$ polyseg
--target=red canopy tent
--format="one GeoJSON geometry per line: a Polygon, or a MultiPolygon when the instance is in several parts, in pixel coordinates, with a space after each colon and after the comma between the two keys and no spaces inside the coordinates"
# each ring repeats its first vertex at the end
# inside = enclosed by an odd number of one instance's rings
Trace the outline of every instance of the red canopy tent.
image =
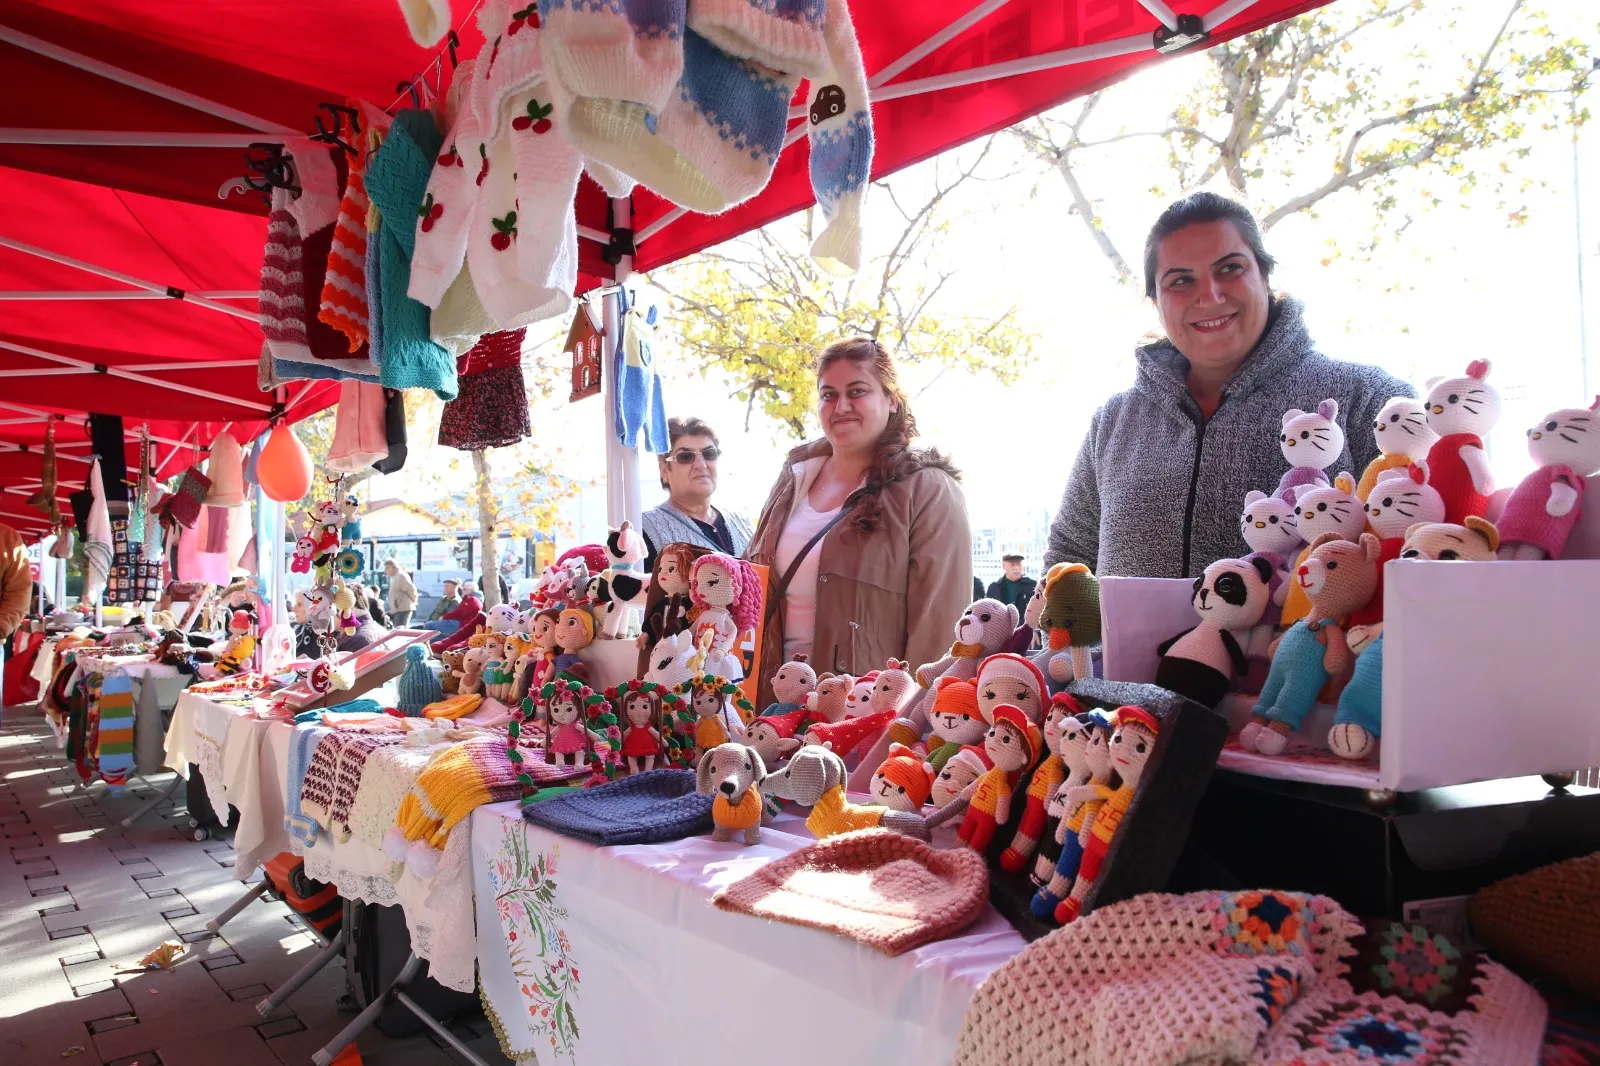
{"type": "MultiPolygon", "coordinates": [[[[11,0],[0,14],[0,316],[0,516],[13,521],[37,481],[37,457],[16,450],[39,441],[44,418],[60,415],[58,439],[72,455],[85,410],[118,413],[169,442],[206,443],[226,422],[249,436],[280,401],[291,419],[332,403],[336,390],[327,383],[306,384],[275,400],[254,387],[260,337],[253,320],[265,207],[257,195],[219,197],[219,189],[240,175],[247,144],[306,137],[319,104],[355,97],[386,105],[406,98],[397,81],[448,81],[446,54],[413,43],[394,0],[347,0],[331,7],[316,0],[97,0],[11,0]]],[[[1323,0],[932,0],[917,4],[854,0],[852,10],[874,94],[877,178],[1120,79],[1172,51],[1230,38],[1321,5],[1323,0]]],[[[718,217],[690,215],[641,188],[626,202],[610,203],[586,178],[578,197],[583,285],[668,263],[811,204],[805,148],[789,149],[762,195],[718,217]]],[[[460,56],[481,46],[468,0],[454,0],[460,56]]],[[[81,480],[70,460],[62,465],[63,496],[81,480]]],[[[802,140],[805,121],[797,98],[790,141],[802,140]]],[[[164,472],[174,472],[179,444],[165,443],[164,472]]]]}

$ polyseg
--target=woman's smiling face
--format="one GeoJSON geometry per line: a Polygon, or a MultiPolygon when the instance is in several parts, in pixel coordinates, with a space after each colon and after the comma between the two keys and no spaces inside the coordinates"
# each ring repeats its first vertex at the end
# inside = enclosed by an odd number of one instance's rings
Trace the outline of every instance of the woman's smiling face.
{"type": "Polygon", "coordinates": [[[1231,221],[1212,221],[1186,226],[1162,239],[1157,253],[1156,304],[1167,336],[1190,363],[1210,370],[1230,373],[1246,358],[1265,332],[1269,310],[1269,286],[1247,243],[1231,221]]]}
{"type": "Polygon", "coordinates": [[[825,435],[838,453],[861,453],[874,447],[886,428],[894,404],[868,365],[845,357],[834,361],[818,378],[818,414],[825,435]]]}

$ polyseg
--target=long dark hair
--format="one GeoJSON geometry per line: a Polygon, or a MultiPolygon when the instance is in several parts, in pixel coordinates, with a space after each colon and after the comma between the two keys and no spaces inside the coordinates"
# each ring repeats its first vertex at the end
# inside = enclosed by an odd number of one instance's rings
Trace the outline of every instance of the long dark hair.
{"type": "Polygon", "coordinates": [[[1269,277],[1276,261],[1265,249],[1263,236],[1256,218],[1244,204],[1213,192],[1200,191],[1171,203],[1162,213],[1149,231],[1144,250],[1145,295],[1152,300],[1156,297],[1156,274],[1159,245],[1164,238],[1189,226],[1222,220],[1232,223],[1248,246],[1264,277],[1269,277]]]}
{"type": "Polygon", "coordinates": [[[911,442],[917,435],[917,424],[907,396],[900,384],[894,359],[879,342],[871,338],[859,336],[834,342],[823,349],[816,361],[815,374],[818,379],[836,362],[846,359],[858,367],[868,370],[890,399],[893,409],[874,449],[874,457],[864,486],[846,502],[852,507],[850,523],[868,532],[876,526],[881,512],[877,498],[883,487],[926,466],[938,466],[959,481],[959,472],[934,449],[912,449],[911,442]]]}

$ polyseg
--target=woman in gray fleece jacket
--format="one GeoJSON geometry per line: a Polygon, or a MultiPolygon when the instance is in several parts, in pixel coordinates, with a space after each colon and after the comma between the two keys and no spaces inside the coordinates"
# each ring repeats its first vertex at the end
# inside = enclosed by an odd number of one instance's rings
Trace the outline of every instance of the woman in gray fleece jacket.
{"type": "Polygon", "coordinates": [[[1051,528],[1045,564],[1080,561],[1102,576],[1194,577],[1213,561],[1249,553],[1238,527],[1246,493],[1254,488],[1271,494],[1287,466],[1278,445],[1282,414],[1289,409],[1314,410],[1321,399],[1335,398],[1348,446],[1327,473],[1349,472],[1358,477],[1378,452],[1371,428],[1382,405],[1395,396],[1414,396],[1413,387],[1377,368],[1330,359],[1315,350],[1303,320],[1303,304],[1289,296],[1271,293],[1267,280],[1275,260],[1265,252],[1257,222],[1244,206],[1212,193],[1196,193],[1169,206],[1152,229],[1145,247],[1146,293],[1157,305],[1167,337],[1138,347],[1135,387],[1112,397],[1094,415],[1051,528]]]}

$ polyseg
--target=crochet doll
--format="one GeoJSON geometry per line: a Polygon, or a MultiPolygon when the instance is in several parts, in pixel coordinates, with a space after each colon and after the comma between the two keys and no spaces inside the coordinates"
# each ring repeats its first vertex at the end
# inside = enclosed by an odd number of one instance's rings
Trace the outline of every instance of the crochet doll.
{"type": "Polygon", "coordinates": [[[761,712],[763,716],[787,714],[804,707],[810,694],[816,691],[818,682],[815,670],[810,666],[807,655],[799,654],[778,668],[771,681],[776,701],[761,712]]]}
{"type": "Polygon", "coordinates": [[[994,708],[991,714],[992,723],[985,737],[984,749],[993,766],[964,792],[967,807],[958,832],[959,839],[970,848],[981,853],[986,849],[997,828],[1009,819],[1012,794],[1020,778],[1038,758],[1042,741],[1038,727],[1019,709],[1005,704],[994,708]]]}
{"type": "Polygon", "coordinates": [[[504,657],[488,659],[483,671],[483,692],[486,697],[497,700],[503,703],[508,703],[513,699],[515,687],[515,676],[512,662],[504,657]]]}
{"type": "Polygon", "coordinates": [[[1359,650],[1360,630],[1382,622],[1383,615],[1383,577],[1385,565],[1400,556],[1406,531],[1414,525],[1443,521],[1445,506],[1442,497],[1427,483],[1425,472],[1421,466],[1412,463],[1407,469],[1389,469],[1380,475],[1364,506],[1369,528],[1380,540],[1376,588],[1370,602],[1352,613],[1349,619],[1349,635],[1353,648],[1359,650]]]}
{"type": "MultiPolygon", "coordinates": [[[[1329,749],[1340,757],[1354,760],[1366,757],[1381,736],[1382,714],[1383,629],[1381,621],[1360,634],[1353,628],[1347,636],[1352,652],[1358,652],[1351,679],[1340,694],[1334,723],[1328,734],[1329,749]]],[[[1495,526],[1484,519],[1470,515],[1464,527],[1441,523],[1417,523],[1408,529],[1398,557],[1403,560],[1428,559],[1439,560],[1492,561],[1501,540],[1495,526]]]]}
{"type": "Polygon", "coordinates": [[[1372,488],[1385,470],[1407,468],[1411,463],[1425,459],[1438,435],[1428,424],[1426,408],[1422,401],[1407,397],[1399,397],[1390,400],[1380,409],[1373,426],[1375,440],[1380,453],[1365,469],[1357,485],[1356,496],[1365,503],[1372,488]]]}
{"type": "Polygon", "coordinates": [[[779,715],[765,715],[755,718],[746,729],[744,742],[761,754],[764,764],[775,771],[780,762],[801,746],[801,741],[795,737],[795,731],[805,713],[802,709],[779,715]]]}
{"type": "Polygon", "coordinates": [[[697,751],[703,753],[719,745],[735,741],[743,743],[747,722],[753,719],[753,709],[738,687],[723,677],[705,674],[678,688],[676,695],[695,717],[694,742],[697,751]]]}
{"type": "Polygon", "coordinates": [[[1070,895],[1057,905],[1053,916],[1058,924],[1068,924],[1081,915],[1084,902],[1098,879],[1106,853],[1134,797],[1159,733],[1159,722],[1147,711],[1140,707],[1124,706],[1115,711],[1115,728],[1109,747],[1112,779],[1106,784],[1091,784],[1072,790],[1077,794],[1087,793],[1104,801],[1087,826],[1088,834],[1070,895]]]}
{"type": "Polygon", "coordinates": [[[1257,554],[1248,560],[1220,560],[1211,564],[1194,583],[1191,602],[1199,618],[1199,624],[1159,644],[1155,684],[1214,709],[1231,688],[1235,680],[1249,670],[1245,653],[1234,634],[1253,631],[1271,600],[1270,584],[1275,572],[1267,558],[1257,554]]]}
{"type": "Polygon", "coordinates": [[[721,553],[708,553],[695,560],[690,572],[690,594],[694,609],[693,628],[697,637],[708,631],[714,634],[704,669],[739,681],[743,674],[735,649],[741,635],[752,630],[759,621],[762,605],[762,594],[760,578],[750,563],[721,553]]]}
{"type": "Polygon", "coordinates": [[[647,648],[664,638],[689,628],[688,614],[692,606],[689,577],[695,557],[692,546],[682,543],[674,543],[662,547],[657,554],[651,584],[665,593],[649,611],[641,629],[639,647],[647,648]]]}
{"type": "Polygon", "coordinates": [[[936,662],[920,665],[915,672],[916,680],[926,690],[914,698],[903,715],[918,736],[927,727],[927,712],[931,705],[938,680],[945,676],[963,679],[975,678],[980,661],[1003,647],[1019,622],[1016,607],[1003,605],[996,600],[984,598],[972,603],[955,625],[955,640],[948,654],[936,662]]]}
{"type": "Polygon", "coordinates": [[[1021,622],[1003,648],[1004,652],[1015,654],[1025,654],[1032,650],[1035,635],[1044,606],[1045,598],[1043,582],[1036,584],[1028,602],[1024,608],[1021,622]]]}
{"type": "Polygon", "coordinates": [[[293,573],[307,573],[311,570],[313,558],[316,550],[316,542],[309,536],[303,535],[298,538],[290,569],[293,573]]]}
{"type": "Polygon", "coordinates": [[[1280,449],[1290,468],[1280,479],[1275,495],[1287,501],[1294,500],[1294,490],[1300,486],[1320,486],[1329,484],[1324,471],[1338,459],[1345,447],[1345,433],[1337,421],[1338,407],[1336,400],[1331,398],[1321,401],[1314,413],[1292,408],[1283,415],[1280,436],[1280,449]]]}
{"type": "Polygon", "coordinates": [[[893,810],[919,812],[929,797],[932,781],[932,771],[914,751],[902,745],[895,744],[890,747],[888,756],[874,773],[869,791],[873,801],[893,810]]]}
{"type": "Polygon", "coordinates": [[[1083,564],[1056,564],[1045,575],[1045,606],[1040,615],[1040,626],[1046,634],[1046,650],[1033,660],[1053,682],[1062,683],[1072,679],[1093,677],[1091,647],[1101,641],[1101,618],[1098,583],[1092,572],[1083,564]]]}
{"type": "Polygon", "coordinates": [[[642,608],[649,587],[650,577],[638,569],[646,553],[644,538],[633,529],[631,522],[624,521],[618,529],[609,532],[605,545],[605,550],[609,565],[602,573],[596,587],[596,597],[601,615],[601,636],[607,639],[616,639],[625,634],[637,609],[642,608]]]}
{"type": "Polygon", "coordinates": [[[614,698],[620,706],[627,727],[624,733],[621,754],[630,773],[638,773],[654,769],[656,761],[662,755],[663,739],[662,704],[659,692],[654,684],[647,690],[638,687],[649,683],[633,681],[615,694],[614,698]]]}
{"type": "Polygon", "coordinates": [[[851,691],[847,694],[845,716],[849,718],[868,716],[873,713],[872,698],[873,691],[878,675],[876,670],[854,678],[851,691]]]}
{"type": "MultiPolygon", "coordinates": [[[[1298,489],[1297,524],[1299,532],[1308,545],[1295,560],[1292,570],[1297,573],[1311,553],[1310,544],[1326,532],[1334,532],[1342,539],[1354,542],[1367,526],[1363,504],[1353,495],[1354,479],[1346,472],[1340,472],[1331,486],[1298,489]]],[[[1279,629],[1286,629],[1310,613],[1310,604],[1303,585],[1292,579],[1280,613],[1279,629]]]]}
{"type": "Polygon", "coordinates": [[[463,695],[470,694],[482,695],[484,691],[484,670],[488,663],[488,650],[482,645],[466,649],[462,662],[462,675],[458,684],[458,692],[463,695]]]}
{"type": "Polygon", "coordinates": [[[554,630],[554,643],[560,650],[551,664],[557,674],[566,673],[582,680],[587,678],[587,665],[580,663],[578,653],[594,640],[594,622],[592,614],[584,608],[569,607],[560,611],[554,630]]]}
{"type": "Polygon", "coordinates": [[[1044,756],[1031,775],[1025,793],[1024,811],[1014,835],[999,859],[1002,870],[1018,874],[1026,867],[1041,839],[1053,836],[1054,825],[1050,821],[1049,809],[1054,802],[1057,790],[1066,775],[1065,766],[1059,755],[1062,731],[1067,722],[1071,722],[1075,732],[1077,720],[1073,717],[1084,709],[1069,694],[1062,692],[1053,697],[1042,729],[1044,756]]]}
{"type": "MultiPolygon", "coordinates": [[[[928,761],[936,772],[942,771],[946,762],[962,748],[980,743],[988,725],[979,709],[976,684],[953,677],[940,678],[930,716],[932,731],[927,741],[928,761]]],[[[913,736],[896,741],[903,744],[917,742],[913,736]]]]}
{"type": "Polygon", "coordinates": [[[994,708],[1004,705],[1016,707],[1035,725],[1043,722],[1048,695],[1044,676],[1036,665],[1020,655],[998,653],[987,658],[981,663],[975,682],[979,713],[986,723],[992,723],[994,708]]]}
{"type": "MultiPolygon", "coordinates": [[[[1047,825],[1030,879],[1041,889],[1045,889],[1056,875],[1066,841],[1070,838],[1074,847],[1080,847],[1079,835],[1089,814],[1083,802],[1074,803],[1067,801],[1070,788],[1090,783],[1097,768],[1104,780],[1109,772],[1108,729],[1104,729],[1086,712],[1063,718],[1057,732],[1055,750],[1062,763],[1063,777],[1046,808],[1047,825]],[[1096,752],[1096,761],[1091,762],[1090,751],[1096,752]]],[[[1065,872],[1057,894],[1044,900],[1045,893],[1035,894],[1041,902],[1032,912],[1041,920],[1051,917],[1055,906],[1069,891],[1076,870],[1075,859],[1065,872]]]]}
{"type": "Polygon", "coordinates": [[[545,763],[570,767],[586,767],[589,760],[590,736],[584,725],[584,703],[593,693],[587,686],[574,684],[563,678],[558,678],[541,688],[538,704],[546,736],[545,763]]]}
{"type": "Polygon", "coordinates": [[[1600,395],[1588,409],[1563,409],[1551,412],[1527,432],[1529,453],[1538,468],[1520,482],[1507,501],[1498,524],[1501,538],[1500,558],[1522,560],[1559,559],[1569,537],[1580,518],[1586,479],[1600,472],[1600,395]]]}
{"type": "Polygon", "coordinates": [[[464,675],[464,662],[466,649],[460,648],[440,652],[440,659],[444,666],[444,671],[441,676],[441,688],[444,695],[454,695],[460,692],[460,683],[464,675]]]}
{"type": "Polygon", "coordinates": [[[744,744],[731,742],[710,748],[700,757],[696,772],[696,792],[714,797],[712,808],[713,840],[724,841],[738,840],[747,846],[760,843],[764,806],[760,785],[768,774],[758,752],[744,744]]]}
{"type": "Polygon", "coordinates": [[[1268,647],[1275,636],[1280,621],[1282,608],[1289,591],[1290,560],[1295,559],[1304,545],[1296,520],[1297,511],[1293,503],[1252,489],[1247,495],[1241,518],[1241,534],[1250,551],[1246,561],[1256,557],[1265,558],[1275,570],[1269,583],[1271,595],[1260,620],[1250,633],[1245,649],[1247,659],[1260,665],[1260,680],[1264,680],[1268,647]]]}
{"type": "Polygon", "coordinates": [[[1275,642],[1269,678],[1239,738],[1242,747],[1270,755],[1282,754],[1291,734],[1298,729],[1326,683],[1343,681],[1350,670],[1351,658],[1341,620],[1370,599],[1377,582],[1378,538],[1367,532],[1356,545],[1329,531],[1314,540],[1310,555],[1297,571],[1296,580],[1310,598],[1312,611],[1275,642]]]}
{"type": "Polygon", "coordinates": [[[248,670],[254,655],[257,641],[253,634],[254,620],[250,612],[243,609],[232,611],[229,622],[230,637],[213,663],[200,665],[196,670],[202,679],[210,680],[220,677],[231,676],[248,670]]]}
{"type": "Polygon", "coordinates": [[[1483,442],[1498,420],[1501,402],[1498,392],[1485,381],[1490,370],[1489,360],[1471,361],[1464,377],[1429,379],[1426,403],[1428,426],[1440,436],[1427,453],[1426,467],[1429,481],[1445,501],[1447,523],[1461,524],[1467,515],[1485,516],[1489,495],[1495,490],[1483,442]]]}
{"type": "Polygon", "coordinates": [[[930,800],[936,808],[943,809],[951,804],[985,772],[993,767],[988,758],[980,746],[965,746],[948,758],[936,775],[931,786],[930,800]]]}

